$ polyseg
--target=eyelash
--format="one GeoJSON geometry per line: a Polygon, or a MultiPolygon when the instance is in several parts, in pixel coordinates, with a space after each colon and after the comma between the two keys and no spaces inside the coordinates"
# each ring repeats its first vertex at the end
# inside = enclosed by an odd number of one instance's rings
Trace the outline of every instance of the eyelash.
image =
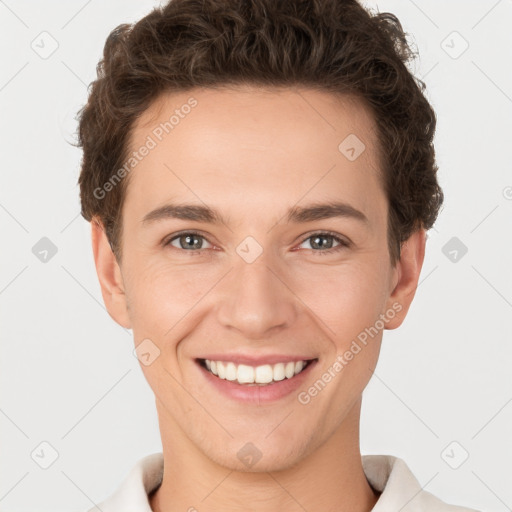
{"type": "MultiPolygon", "coordinates": [[[[320,231],[309,235],[302,240],[299,244],[300,245],[311,238],[318,236],[325,236],[330,237],[340,244],[338,246],[328,249],[322,250],[308,249],[315,253],[321,255],[331,254],[347,248],[351,246],[351,243],[346,240],[341,238],[335,233],[328,231],[320,231]]],[[[203,239],[211,243],[205,236],[196,231],[192,230],[193,231],[186,231],[176,234],[166,241],[162,242],[164,247],[168,246],[179,251],[190,253],[192,255],[198,254],[204,251],[204,249],[192,250],[181,249],[170,245],[172,241],[186,235],[193,235],[203,239]]]]}

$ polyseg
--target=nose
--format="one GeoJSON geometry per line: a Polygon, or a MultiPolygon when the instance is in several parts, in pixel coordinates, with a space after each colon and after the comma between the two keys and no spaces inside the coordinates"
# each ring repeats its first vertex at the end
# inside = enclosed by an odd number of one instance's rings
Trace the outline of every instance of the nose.
{"type": "Polygon", "coordinates": [[[244,337],[248,339],[263,339],[273,332],[290,327],[296,319],[297,313],[297,300],[285,278],[266,257],[264,251],[255,262],[247,263],[241,259],[235,262],[235,268],[229,273],[220,293],[220,304],[217,310],[219,323],[226,328],[236,329],[244,337]]]}

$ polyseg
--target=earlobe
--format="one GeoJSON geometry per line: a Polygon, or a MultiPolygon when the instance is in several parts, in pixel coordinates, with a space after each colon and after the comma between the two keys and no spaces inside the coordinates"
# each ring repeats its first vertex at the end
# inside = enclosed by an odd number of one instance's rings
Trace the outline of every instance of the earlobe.
{"type": "Polygon", "coordinates": [[[111,248],[102,224],[98,218],[91,219],[91,235],[94,260],[104,302],[109,315],[120,325],[126,328],[131,328],[131,324],[128,313],[127,303],[121,271],[116,258],[111,248]]]}
{"type": "Polygon", "coordinates": [[[396,283],[387,301],[387,311],[394,311],[393,317],[388,320],[386,324],[386,329],[394,329],[400,326],[404,320],[415,295],[425,255],[426,233],[425,229],[418,229],[402,245],[400,259],[396,266],[395,274],[398,278],[395,277],[396,283]]]}

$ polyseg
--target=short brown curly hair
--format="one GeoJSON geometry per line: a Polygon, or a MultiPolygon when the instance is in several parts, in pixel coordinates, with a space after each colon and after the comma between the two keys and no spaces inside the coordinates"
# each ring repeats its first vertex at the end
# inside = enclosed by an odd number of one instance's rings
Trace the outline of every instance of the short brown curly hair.
{"type": "Polygon", "coordinates": [[[356,96],[370,106],[377,127],[384,187],[389,202],[388,243],[392,265],[399,261],[401,244],[418,228],[430,229],[435,221],[443,201],[443,193],[438,183],[433,142],[436,122],[435,113],[424,95],[425,85],[408,70],[407,65],[415,55],[397,18],[391,13],[375,13],[362,7],[356,0],[172,0],[164,6],[156,8],[135,24],[121,24],[111,32],[105,44],[103,57],[97,65],[97,79],[92,82],[87,104],[78,112],[78,146],[84,149],[79,180],[82,216],[90,222],[95,216],[101,220],[114,254],[121,261],[122,208],[128,179],[124,179],[105,194],[97,194],[127,160],[129,137],[135,121],[162,93],[187,91],[193,88],[250,85],[269,87],[303,86],[335,94],[356,96]]]}

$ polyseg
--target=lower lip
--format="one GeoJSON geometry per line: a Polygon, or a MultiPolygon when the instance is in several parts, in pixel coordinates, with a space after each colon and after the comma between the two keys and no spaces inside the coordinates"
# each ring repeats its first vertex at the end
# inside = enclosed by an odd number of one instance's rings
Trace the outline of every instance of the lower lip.
{"type": "Polygon", "coordinates": [[[318,360],[313,360],[303,371],[291,378],[286,378],[280,381],[265,385],[255,385],[253,386],[240,384],[236,381],[231,381],[219,378],[206,369],[198,362],[197,363],[202,373],[208,381],[222,394],[230,398],[241,402],[257,404],[274,402],[283,398],[291,394],[299,388],[307,378],[312,369],[316,364],[318,360]]]}

